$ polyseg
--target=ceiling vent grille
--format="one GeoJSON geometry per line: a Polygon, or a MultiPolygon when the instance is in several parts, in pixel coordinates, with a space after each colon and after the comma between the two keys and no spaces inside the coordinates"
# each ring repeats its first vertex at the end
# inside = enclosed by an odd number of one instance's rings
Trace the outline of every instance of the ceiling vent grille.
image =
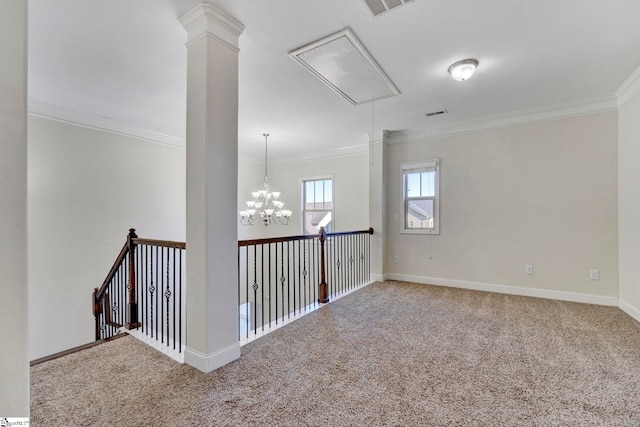
{"type": "Polygon", "coordinates": [[[436,112],[425,113],[427,117],[431,117],[439,115],[446,114],[449,112],[445,109],[446,110],[434,111],[436,112]]]}
{"type": "Polygon", "coordinates": [[[378,16],[405,4],[413,2],[415,0],[362,0],[364,4],[374,17],[378,16]]]}

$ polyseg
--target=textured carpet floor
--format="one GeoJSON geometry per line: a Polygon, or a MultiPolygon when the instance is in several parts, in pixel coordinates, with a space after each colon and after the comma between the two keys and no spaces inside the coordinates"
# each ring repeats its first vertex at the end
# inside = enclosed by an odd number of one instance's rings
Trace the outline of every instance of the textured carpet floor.
{"type": "Polygon", "coordinates": [[[584,426],[640,426],[640,325],[617,308],[597,306],[397,282],[374,283],[243,347],[241,359],[207,375],[185,365],[179,365],[129,336],[31,368],[31,423],[35,426],[65,425],[156,426],[584,426]]]}

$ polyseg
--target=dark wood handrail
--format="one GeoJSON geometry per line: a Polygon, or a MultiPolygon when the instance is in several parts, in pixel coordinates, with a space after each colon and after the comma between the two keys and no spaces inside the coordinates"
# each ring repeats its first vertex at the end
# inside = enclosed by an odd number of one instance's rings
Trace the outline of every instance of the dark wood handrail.
{"type": "MultiPolygon", "coordinates": [[[[241,240],[238,241],[238,247],[292,241],[316,239],[320,238],[323,234],[315,234],[311,235],[300,235],[261,239],[241,240]]],[[[96,293],[96,298],[99,299],[103,297],[108,285],[113,278],[122,262],[129,251],[129,241],[124,244],[114,263],[103,283],[96,293]]],[[[165,247],[181,249],[186,249],[186,243],[182,242],[141,238],[133,237],[130,240],[133,245],[145,245],[165,247]]],[[[328,238],[335,236],[366,234],[373,234],[373,227],[366,230],[328,233],[324,234],[328,238]]]]}
{"type": "MultiPolygon", "coordinates": [[[[100,288],[95,288],[93,294],[93,312],[95,319],[95,326],[96,340],[101,339],[101,326],[108,325],[118,328],[123,326],[128,330],[138,328],[142,323],[138,321],[137,280],[136,266],[139,259],[138,246],[152,246],[177,250],[186,250],[186,242],[138,238],[134,228],[130,228],[126,241],[100,288]],[[117,278],[117,286],[126,285],[126,291],[122,287],[116,295],[121,299],[111,306],[109,290],[117,278]],[[126,304],[124,315],[121,311],[117,324],[111,317],[111,310],[117,310],[118,305],[124,308],[126,304]],[[109,307],[105,311],[104,306],[109,307]],[[101,315],[103,320],[101,325],[101,315]]],[[[167,323],[167,332],[169,329],[169,323],[167,323]]]]}
{"type": "MultiPolygon", "coordinates": [[[[238,247],[284,242],[289,241],[307,240],[320,238],[322,234],[315,234],[311,235],[307,235],[287,236],[281,237],[260,239],[246,240],[238,240],[238,247]]],[[[373,234],[374,231],[372,227],[367,230],[351,231],[344,232],[326,233],[326,237],[346,235],[369,234],[373,234]]]]}
{"type": "Polygon", "coordinates": [[[172,248],[182,249],[186,249],[186,243],[182,242],[162,240],[149,239],[139,238],[133,238],[132,241],[135,245],[145,245],[165,247],[172,248]]]}
{"type": "Polygon", "coordinates": [[[328,237],[346,235],[369,234],[373,234],[374,233],[374,229],[370,227],[368,230],[353,231],[343,232],[326,233],[327,238],[328,237]]]}
{"type": "Polygon", "coordinates": [[[109,272],[101,287],[97,290],[96,295],[96,299],[101,299],[109,284],[115,275],[128,252],[129,252],[129,246],[127,241],[125,243],[109,272]]]}
{"type": "MultiPolygon", "coordinates": [[[[96,296],[98,299],[102,298],[109,284],[113,278],[122,262],[129,251],[129,243],[126,242],[120,252],[103,283],[97,292],[96,296]]],[[[144,244],[146,245],[182,249],[186,249],[186,243],[184,242],[138,238],[131,238],[131,242],[135,245],[140,245],[144,244]]]]}
{"type": "Polygon", "coordinates": [[[319,234],[290,236],[262,239],[244,240],[238,241],[238,247],[264,245],[283,242],[318,239],[320,243],[319,255],[320,257],[320,281],[318,284],[318,303],[329,303],[328,285],[326,281],[325,254],[325,242],[332,237],[368,234],[373,234],[374,230],[370,227],[368,230],[351,231],[330,233],[326,233],[322,227],[319,234]]]}
{"type": "Polygon", "coordinates": [[[313,235],[305,235],[289,236],[270,238],[261,239],[243,240],[238,240],[238,247],[246,246],[250,246],[263,244],[276,243],[290,241],[308,240],[318,238],[320,237],[320,234],[315,234],[313,235]]]}

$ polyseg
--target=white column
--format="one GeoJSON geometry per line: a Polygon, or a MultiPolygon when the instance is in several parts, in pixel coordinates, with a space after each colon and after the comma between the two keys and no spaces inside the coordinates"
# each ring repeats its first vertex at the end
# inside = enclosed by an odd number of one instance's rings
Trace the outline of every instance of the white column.
{"type": "Polygon", "coordinates": [[[387,218],[386,211],[386,170],[385,163],[388,132],[383,130],[370,135],[369,153],[370,157],[369,174],[369,218],[371,226],[374,230],[371,240],[371,279],[377,281],[384,281],[386,274],[386,222],[387,218]]]}
{"type": "Polygon", "coordinates": [[[2,349],[0,353],[0,417],[29,417],[29,384],[28,335],[27,252],[27,14],[27,0],[1,0],[0,5],[0,200],[0,344],[2,349]]]}
{"type": "Polygon", "coordinates": [[[187,302],[187,347],[184,361],[204,372],[209,372],[240,357],[238,336],[237,243],[237,202],[238,68],[239,38],[245,27],[232,17],[208,4],[201,4],[179,20],[187,31],[187,173],[186,186],[187,302]]]}

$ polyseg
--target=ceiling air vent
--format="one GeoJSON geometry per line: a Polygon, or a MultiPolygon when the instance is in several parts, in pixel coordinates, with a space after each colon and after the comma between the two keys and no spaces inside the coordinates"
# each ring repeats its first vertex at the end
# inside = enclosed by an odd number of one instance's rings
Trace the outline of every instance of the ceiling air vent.
{"type": "Polygon", "coordinates": [[[431,117],[439,115],[446,114],[448,112],[446,109],[444,110],[428,113],[425,113],[427,117],[431,117]]]}
{"type": "Polygon", "coordinates": [[[374,17],[378,16],[387,12],[402,5],[413,2],[415,0],[362,0],[366,7],[371,12],[374,17]]]}

